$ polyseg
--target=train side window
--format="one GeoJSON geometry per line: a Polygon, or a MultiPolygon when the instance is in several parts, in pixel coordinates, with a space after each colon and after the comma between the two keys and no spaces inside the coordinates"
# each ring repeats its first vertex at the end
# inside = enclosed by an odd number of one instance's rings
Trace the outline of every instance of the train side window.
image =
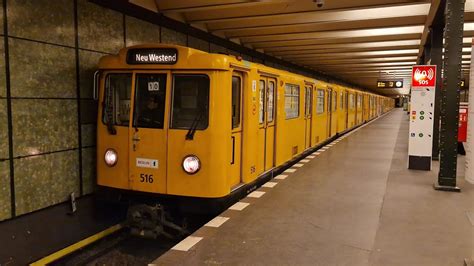
{"type": "Polygon", "coordinates": [[[273,81],[269,81],[268,88],[267,101],[268,99],[267,106],[267,122],[273,122],[274,118],[274,98],[275,86],[275,82],[273,81]]]}
{"type": "Polygon", "coordinates": [[[208,76],[196,74],[174,74],[173,79],[172,106],[171,115],[171,129],[190,129],[194,126],[195,129],[202,130],[208,128],[209,118],[209,97],[210,81],[208,76]]]}
{"type": "Polygon", "coordinates": [[[300,87],[297,85],[290,84],[286,84],[285,87],[285,107],[286,119],[291,119],[299,117],[299,109],[300,87]]]}
{"type": "Polygon", "coordinates": [[[264,111],[265,105],[264,107],[265,97],[265,81],[260,79],[259,84],[259,122],[261,125],[264,121],[265,116],[264,111]]]}
{"type": "Polygon", "coordinates": [[[340,108],[343,109],[344,109],[344,94],[342,91],[340,94],[340,108]]]}
{"type": "Polygon", "coordinates": [[[355,105],[354,104],[354,94],[349,94],[349,105],[350,109],[354,109],[355,105]]]}
{"type": "Polygon", "coordinates": [[[111,120],[113,125],[122,126],[128,126],[130,118],[130,107],[132,75],[131,73],[115,73],[107,75],[105,85],[105,93],[103,115],[103,123],[105,124],[111,120]]]}
{"type": "Polygon", "coordinates": [[[232,79],[232,128],[238,128],[240,125],[240,120],[241,100],[241,78],[238,76],[233,76],[232,79]]]}
{"type": "Polygon", "coordinates": [[[320,89],[318,89],[317,92],[317,101],[316,112],[317,114],[321,114],[324,113],[325,107],[325,94],[324,90],[320,89]]]}

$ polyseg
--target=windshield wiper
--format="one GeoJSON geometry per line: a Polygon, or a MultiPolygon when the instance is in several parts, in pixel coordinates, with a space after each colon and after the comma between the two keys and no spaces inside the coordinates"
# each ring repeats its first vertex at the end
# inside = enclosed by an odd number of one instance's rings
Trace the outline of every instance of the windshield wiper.
{"type": "Polygon", "coordinates": [[[112,88],[109,86],[107,86],[107,97],[104,102],[104,109],[106,117],[107,127],[108,132],[112,135],[116,135],[116,130],[114,126],[113,115],[113,108],[112,104],[113,100],[113,96],[112,92],[113,92],[112,88]]]}
{"type": "Polygon", "coordinates": [[[193,121],[193,122],[186,135],[186,140],[193,140],[195,132],[205,112],[205,108],[201,108],[200,110],[193,121]]]}

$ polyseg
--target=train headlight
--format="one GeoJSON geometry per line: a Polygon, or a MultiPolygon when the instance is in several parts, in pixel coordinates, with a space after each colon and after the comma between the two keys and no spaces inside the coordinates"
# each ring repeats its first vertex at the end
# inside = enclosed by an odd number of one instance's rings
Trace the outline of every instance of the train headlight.
{"type": "Polygon", "coordinates": [[[193,155],[189,155],[184,158],[182,165],[184,171],[189,174],[193,174],[197,173],[200,169],[201,168],[201,164],[199,159],[197,156],[193,155]]]}
{"type": "Polygon", "coordinates": [[[107,149],[104,156],[104,160],[107,166],[108,165],[110,167],[114,166],[117,162],[118,158],[118,156],[117,152],[113,149],[107,149]]]}

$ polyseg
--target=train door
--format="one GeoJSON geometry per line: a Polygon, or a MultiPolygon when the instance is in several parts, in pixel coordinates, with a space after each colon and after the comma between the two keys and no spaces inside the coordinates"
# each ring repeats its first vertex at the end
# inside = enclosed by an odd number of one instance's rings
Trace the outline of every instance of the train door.
{"type": "Polygon", "coordinates": [[[332,136],[332,131],[331,133],[332,125],[332,90],[333,89],[329,88],[326,90],[327,96],[327,135],[328,138],[332,136]]]}
{"type": "Polygon", "coordinates": [[[308,85],[310,86],[305,86],[305,149],[309,148],[312,144],[311,142],[312,122],[312,112],[311,114],[312,106],[312,86],[308,85]]]}
{"type": "Polygon", "coordinates": [[[327,126],[328,116],[326,110],[325,89],[319,88],[315,90],[316,97],[314,102],[315,110],[313,117],[313,132],[315,132],[314,137],[314,145],[319,143],[327,138],[327,126]]]}
{"type": "Polygon", "coordinates": [[[338,114],[337,110],[338,104],[337,98],[338,100],[337,90],[332,89],[331,106],[332,107],[331,110],[331,136],[335,135],[338,131],[338,114]]]}
{"type": "Polygon", "coordinates": [[[129,181],[130,189],[148,192],[162,193],[166,193],[167,153],[168,115],[170,103],[170,92],[171,84],[169,71],[163,71],[157,72],[143,72],[135,73],[132,85],[133,91],[132,97],[133,119],[129,126],[129,181]]]}
{"type": "Polygon", "coordinates": [[[230,176],[230,185],[232,189],[239,187],[242,182],[241,160],[242,156],[242,134],[243,130],[242,115],[243,97],[244,79],[244,75],[240,72],[235,71],[232,76],[231,89],[231,141],[232,149],[231,147],[230,176]]]}
{"type": "Polygon", "coordinates": [[[259,161],[259,168],[266,171],[274,167],[275,165],[274,147],[275,143],[275,96],[277,88],[277,82],[275,78],[265,77],[262,76],[259,81],[259,129],[258,133],[259,143],[258,153],[259,161]]]}

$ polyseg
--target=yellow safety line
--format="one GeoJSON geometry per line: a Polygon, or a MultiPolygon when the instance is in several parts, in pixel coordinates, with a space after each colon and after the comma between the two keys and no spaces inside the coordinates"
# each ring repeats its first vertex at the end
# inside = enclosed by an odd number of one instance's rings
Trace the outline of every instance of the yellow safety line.
{"type": "Polygon", "coordinates": [[[110,227],[98,233],[80,241],[73,244],[56,252],[45,257],[37,261],[30,264],[31,266],[44,265],[55,261],[73,252],[107,236],[121,229],[123,225],[119,224],[110,227]]]}

